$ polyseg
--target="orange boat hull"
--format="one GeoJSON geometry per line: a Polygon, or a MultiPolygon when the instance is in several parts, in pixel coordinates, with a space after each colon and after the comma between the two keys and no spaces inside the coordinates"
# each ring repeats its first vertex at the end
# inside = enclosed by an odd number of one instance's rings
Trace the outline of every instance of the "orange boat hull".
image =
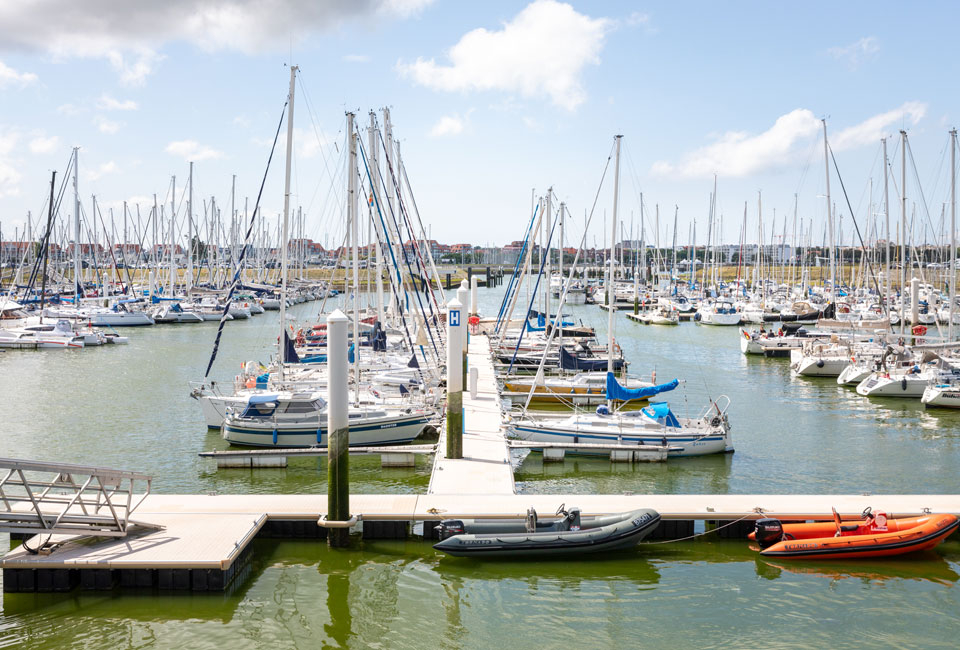
{"type": "Polygon", "coordinates": [[[843,522],[844,531],[840,537],[835,536],[837,526],[832,522],[821,522],[798,524],[783,524],[784,539],[760,551],[763,556],[802,559],[834,559],[884,557],[931,549],[939,544],[960,526],[960,519],[953,515],[940,514],[913,518],[889,519],[883,529],[857,522],[843,522]]]}

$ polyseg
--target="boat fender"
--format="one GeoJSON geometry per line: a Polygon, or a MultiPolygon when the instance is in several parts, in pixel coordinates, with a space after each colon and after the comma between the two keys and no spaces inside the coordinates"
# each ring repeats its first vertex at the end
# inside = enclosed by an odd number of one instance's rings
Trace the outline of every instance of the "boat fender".
{"type": "Polygon", "coordinates": [[[596,414],[599,416],[610,416],[610,411],[609,407],[605,404],[600,404],[596,409],[596,414]]]}
{"type": "Polygon", "coordinates": [[[901,381],[901,386],[902,390],[906,390],[907,388],[907,380],[905,376],[901,381]]]}
{"type": "Polygon", "coordinates": [[[824,366],[825,365],[823,360],[821,358],[816,364],[817,367],[819,368],[823,368],[824,366]]]}

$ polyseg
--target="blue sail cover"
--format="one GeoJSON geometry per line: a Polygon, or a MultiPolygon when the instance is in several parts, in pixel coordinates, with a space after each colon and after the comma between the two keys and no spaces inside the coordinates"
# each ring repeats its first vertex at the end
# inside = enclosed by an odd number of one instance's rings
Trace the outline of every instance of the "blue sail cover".
{"type": "Polygon", "coordinates": [[[608,372],[606,378],[606,397],[608,400],[627,401],[646,398],[656,395],[662,392],[671,391],[677,388],[679,384],[678,378],[668,383],[641,388],[633,389],[625,388],[618,383],[613,373],[608,372]]]}
{"type": "MultiPolygon", "coordinates": [[[[568,352],[565,348],[561,347],[559,357],[560,368],[567,370],[596,371],[607,370],[607,359],[584,359],[576,356],[568,352]]],[[[623,365],[623,359],[614,359],[613,365],[615,370],[619,370],[623,365]]]]}
{"type": "Polygon", "coordinates": [[[294,343],[290,338],[286,330],[284,330],[284,340],[283,363],[301,363],[301,359],[296,351],[294,343]]]}

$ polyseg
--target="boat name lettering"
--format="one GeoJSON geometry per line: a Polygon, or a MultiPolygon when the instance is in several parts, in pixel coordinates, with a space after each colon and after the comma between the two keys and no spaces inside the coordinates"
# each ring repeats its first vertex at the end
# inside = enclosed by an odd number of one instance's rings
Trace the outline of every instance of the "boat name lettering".
{"type": "Polygon", "coordinates": [[[819,547],[819,544],[815,543],[796,543],[794,544],[789,544],[785,545],[785,550],[794,550],[815,549],[819,547]]]}

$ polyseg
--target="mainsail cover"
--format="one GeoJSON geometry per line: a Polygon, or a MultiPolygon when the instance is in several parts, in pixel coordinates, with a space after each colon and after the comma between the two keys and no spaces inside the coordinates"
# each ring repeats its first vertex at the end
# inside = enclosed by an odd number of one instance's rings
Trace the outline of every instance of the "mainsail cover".
{"type": "Polygon", "coordinates": [[[657,395],[662,392],[671,391],[677,388],[679,384],[679,380],[675,379],[670,382],[666,383],[642,388],[632,389],[625,388],[618,383],[613,373],[608,372],[606,378],[606,398],[609,400],[624,401],[624,402],[637,399],[642,399],[657,395]]]}
{"type": "MultiPolygon", "coordinates": [[[[607,369],[607,359],[602,358],[596,359],[584,359],[568,352],[565,348],[561,347],[559,357],[560,367],[565,370],[600,371],[607,369]]],[[[614,359],[613,363],[614,369],[619,370],[623,365],[623,359],[614,359]]]]}

